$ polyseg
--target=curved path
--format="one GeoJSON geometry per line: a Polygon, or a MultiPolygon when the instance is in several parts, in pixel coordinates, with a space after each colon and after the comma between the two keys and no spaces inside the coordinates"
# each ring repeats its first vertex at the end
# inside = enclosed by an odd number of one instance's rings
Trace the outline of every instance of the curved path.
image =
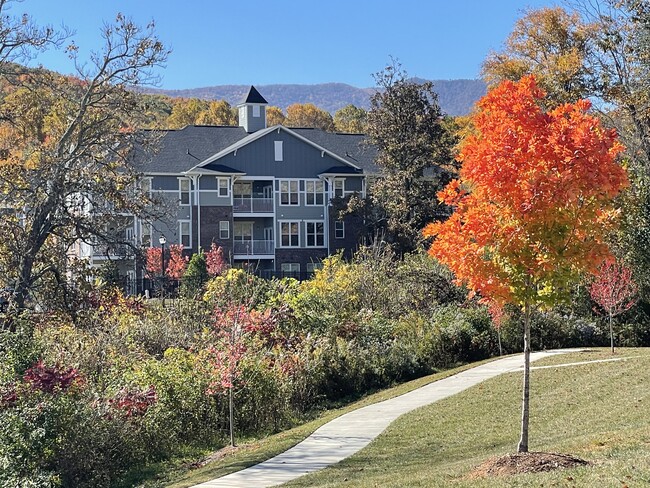
{"type": "MultiPolygon", "coordinates": [[[[275,486],[336,463],[352,455],[367,445],[400,416],[413,410],[453,395],[481,382],[507,372],[523,369],[523,354],[495,360],[437,381],[397,397],[361,408],[343,415],[322,426],[311,435],[292,448],[266,461],[243,470],[197,485],[192,488],[214,488],[218,487],[239,488],[258,488],[275,486]]],[[[552,351],[531,353],[531,361],[558,354],[576,351],[567,349],[552,351]]]]}

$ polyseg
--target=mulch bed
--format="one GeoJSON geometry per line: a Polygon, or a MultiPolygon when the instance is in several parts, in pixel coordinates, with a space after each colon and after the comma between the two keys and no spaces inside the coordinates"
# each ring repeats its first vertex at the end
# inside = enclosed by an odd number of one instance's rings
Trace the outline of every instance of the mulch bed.
{"type": "Polygon", "coordinates": [[[517,474],[543,472],[559,469],[569,468],[589,465],[589,462],[573,456],[563,454],[538,452],[509,454],[504,456],[487,460],[472,471],[469,476],[471,478],[478,478],[517,474]]]}

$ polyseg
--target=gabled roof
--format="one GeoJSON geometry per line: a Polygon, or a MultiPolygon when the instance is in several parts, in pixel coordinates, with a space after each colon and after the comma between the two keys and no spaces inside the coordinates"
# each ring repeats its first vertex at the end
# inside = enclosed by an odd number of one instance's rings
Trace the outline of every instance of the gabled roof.
{"type": "Polygon", "coordinates": [[[251,85],[248,93],[244,100],[239,105],[248,104],[268,104],[268,103],[255,87],[251,85]]]}
{"type": "Polygon", "coordinates": [[[376,147],[366,143],[366,136],[362,134],[340,133],[327,132],[320,129],[308,128],[293,128],[292,131],[304,137],[338,155],[348,163],[358,168],[362,169],[364,174],[377,174],[381,172],[379,168],[375,163],[378,153],[376,147]]]}
{"type": "Polygon", "coordinates": [[[182,174],[192,170],[196,173],[205,173],[216,172],[224,174],[236,174],[237,170],[225,167],[216,162],[220,154],[224,155],[274,130],[284,130],[298,138],[331,155],[346,167],[362,169],[364,174],[376,174],[380,172],[374,161],[377,155],[376,149],[372,146],[365,144],[366,137],[361,134],[331,133],[319,129],[307,128],[288,128],[277,126],[265,129],[249,134],[241,127],[221,126],[189,126],[178,130],[145,131],[143,135],[158,147],[153,155],[148,154],[141,148],[136,148],[133,159],[134,168],[142,173],[182,174]],[[201,164],[205,164],[200,171],[201,164]]]}
{"type": "Polygon", "coordinates": [[[303,141],[328,155],[346,165],[356,169],[360,169],[356,164],[323,146],[318,144],[309,138],[304,136],[299,132],[281,125],[277,125],[272,127],[260,130],[250,134],[231,145],[216,153],[192,167],[188,172],[189,173],[204,167],[224,157],[229,154],[236,152],[240,148],[247,145],[260,138],[274,131],[284,131],[303,141]]]}
{"type": "Polygon", "coordinates": [[[145,131],[145,136],[156,147],[154,155],[147,154],[141,149],[137,148],[133,158],[133,163],[136,170],[145,173],[163,173],[180,174],[195,166],[205,159],[240,140],[248,135],[242,127],[230,126],[187,126],[182,129],[176,130],[167,130],[145,131]]]}

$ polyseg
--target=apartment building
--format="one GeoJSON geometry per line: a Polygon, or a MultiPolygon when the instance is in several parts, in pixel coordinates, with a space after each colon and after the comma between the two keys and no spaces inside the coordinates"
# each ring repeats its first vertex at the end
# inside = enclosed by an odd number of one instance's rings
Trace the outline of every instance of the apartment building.
{"type": "MultiPolygon", "coordinates": [[[[136,219],[126,229],[124,238],[145,247],[158,245],[160,236],[164,236],[167,244],[182,243],[188,254],[209,248],[213,242],[220,246],[233,266],[248,266],[263,274],[292,274],[312,271],[324,257],[340,250],[350,253],[358,246],[361,226],[357,217],[348,216],[341,218],[333,203],[354,193],[365,197],[367,177],[378,173],[375,163],[376,151],[365,143],[363,134],[330,133],[318,129],[266,126],[266,99],[252,86],[239,107],[239,127],[207,126],[188,126],[182,129],[159,132],[158,152],[151,158],[135,158],[136,169],[143,174],[142,187],[164,202],[165,217],[155,222],[145,223],[136,219]]],[[[120,261],[121,273],[130,278],[141,278],[141,273],[133,259],[120,261]]],[[[88,256],[95,265],[110,257],[110,250],[85,249],[88,256]]]]}

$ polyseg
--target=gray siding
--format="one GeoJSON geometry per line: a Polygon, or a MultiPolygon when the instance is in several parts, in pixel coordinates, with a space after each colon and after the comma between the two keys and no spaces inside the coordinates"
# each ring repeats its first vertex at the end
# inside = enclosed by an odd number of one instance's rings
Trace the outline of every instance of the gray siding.
{"type": "Polygon", "coordinates": [[[231,206],[231,197],[220,197],[216,191],[202,191],[200,195],[200,200],[201,206],[231,206]]]}
{"type": "Polygon", "coordinates": [[[263,176],[274,176],[280,178],[314,178],[319,174],[334,166],[341,166],[341,162],[307,143],[286,132],[275,130],[237,150],[237,155],[229,154],[218,160],[219,163],[245,172],[250,176],[256,175],[263,176]],[[275,141],[283,141],[283,161],[275,161],[275,141]]]}
{"type": "Polygon", "coordinates": [[[276,201],[276,218],[281,220],[302,219],[318,220],[325,218],[325,206],[278,206],[276,201]]]}
{"type": "Polygon", "coordinates": [[[239,125],[244,128],[246,132],[251,133],[266,128],[266,112],[265,114],[266,107],[261,104],[251,104],[239,108],[239,125]],[[259,106],[259,117],[254,117],[253,115],[254,105],[259,106]]]}
{"type": "Polygon", "coordinates": [[[182,175],[174,176],[175,175],[166,176],[168,175],[162,176],[157,175],[152,177],[152,190],[174,190],[178,191],[179,186],[178,179],[182,175]]]}

